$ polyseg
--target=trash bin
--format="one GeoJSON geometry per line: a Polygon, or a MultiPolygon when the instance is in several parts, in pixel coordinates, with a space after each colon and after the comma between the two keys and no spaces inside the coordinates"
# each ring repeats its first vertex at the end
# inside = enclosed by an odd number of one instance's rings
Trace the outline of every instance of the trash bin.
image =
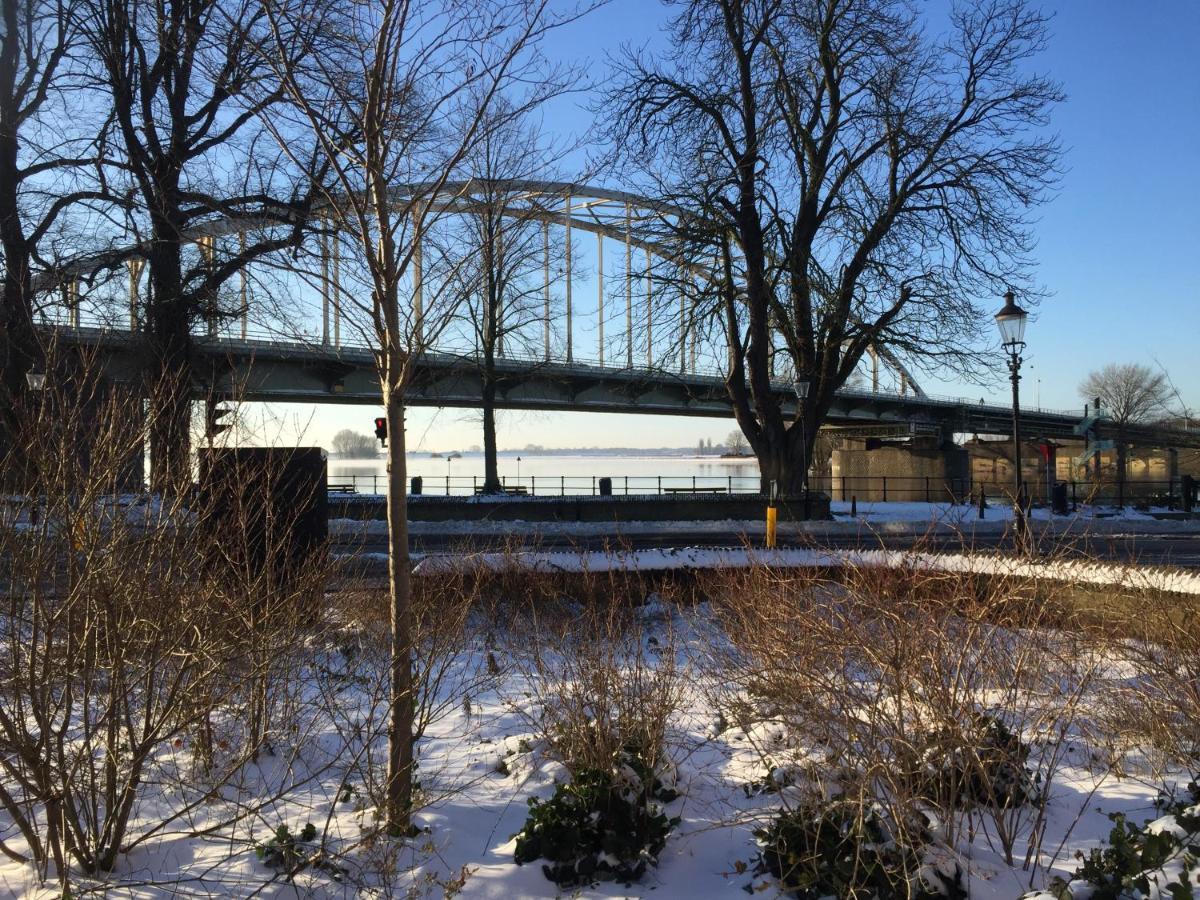
{"type": "Polygon", "coordinates": [[[410,494],[415,495],[422,495],[423,481],[422,476],[415,476],[411,478],[410,494]]]}
{"type": "Polygon", "coordinates": [[[612,496],[612,481],[611,477],[601,477],[598,482],[599,496],[612,496]]]}
{"type": "Polygon", "coordinates": [[[1066,482],[1055,482],[1052,491],[1052,509],[1054,514],[1059,515],[1067,515],[1069,512],[1068,491],[1066,482]]]}

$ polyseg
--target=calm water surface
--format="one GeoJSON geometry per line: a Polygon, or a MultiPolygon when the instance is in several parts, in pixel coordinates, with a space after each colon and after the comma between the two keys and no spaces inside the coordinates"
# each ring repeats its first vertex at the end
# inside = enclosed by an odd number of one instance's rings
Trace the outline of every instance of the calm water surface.
{"type": "MultiPolygon", "coordinates": [[[[591,494],[600,477],[612,478],[614,493],[656,493],[659,488],[709,487],[742,490],[757,489],[759,468],[753,458],[723,459],[716,456],[570,455],[525,455],[505,452],[499,456],[499,473],[508,486],[520,485],[536,494],[591,494]]],[[[448,477],[451,494],[471,494],[483,478],[483,457],[478,454],[465,454],[459,458],[432,457],[427,453],[414,453],[407,456],[408,475],[422,477],[424,493],[446,494],[448,477]]],[[[351,460],[330,456],[328,468],[330,484],[352,484],[360,492],[382,490],[386,482],[385,460],[351,460]]]]}

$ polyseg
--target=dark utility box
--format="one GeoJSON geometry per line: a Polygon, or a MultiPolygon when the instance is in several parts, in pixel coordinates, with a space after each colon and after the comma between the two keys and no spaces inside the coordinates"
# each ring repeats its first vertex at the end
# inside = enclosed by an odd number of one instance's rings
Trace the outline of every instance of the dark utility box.
{"type": "Polygon", "coordinates": [[[212,524],[230,562],[244,562],[257,570],[271,564],[283,578],[291,568],[306,561],[313,552],[323,547],[328,536],[327,459],[325,451],[318,447],[294,448],[218,448],[199,451],[199,496],[201,511],[212,524]]]}

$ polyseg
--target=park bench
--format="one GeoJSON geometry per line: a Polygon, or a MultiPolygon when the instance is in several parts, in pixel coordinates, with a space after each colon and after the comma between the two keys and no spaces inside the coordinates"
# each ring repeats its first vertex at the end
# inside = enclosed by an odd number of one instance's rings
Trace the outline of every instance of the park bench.
{"type": "Polygon", "coordinates": [[[689,486],[687,487],[669,487],[663,488],[663,492],[669,494],[698,493],[719,494],[728,493],[727,487],[702,487],[704,486],[694,487],[689,486]]]}
{"type": "Polygon", "coordinates": [[[358,493],[354,485],[351,481],[350,483],[327,483],[327,493],[352,494],[358,493]]]}

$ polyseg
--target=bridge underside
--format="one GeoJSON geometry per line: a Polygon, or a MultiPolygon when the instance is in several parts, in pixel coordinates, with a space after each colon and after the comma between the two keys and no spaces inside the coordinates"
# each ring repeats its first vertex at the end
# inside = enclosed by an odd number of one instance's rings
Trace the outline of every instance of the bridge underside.
{"type": "MultiPolygon", "coordinates": [[[[497,407],[503,409],[605,412],[730,418],[733,413],[723,380],[710,376],[676,374],[660,370],[607,368],[531,360],[501,359],[497,361],[498,386],[497,407]]],[[[200,342],[197,364],[198,395],[210,389],[220,396],[247,401],[379,405],[381,396],[374,358],[369,351],[259,342],[200,342]]],[[[478,408],[482,394],[482,375],[475,361],[444,353],[426,353],[416,362],[406,398],[411,406],[478,408]]],[[[913,407],[913,399],[883,394],[847,392],[840,396],[830,417],[835,424],[918,424],[939,429],[945,416],[913,407]]],[[[136,380],[146,361],[136,336],[112,332],[85,342],[100,349],[107,375],[122,380],[136,380]]],[[[787,413],[793,412],[795,399],[790,385],[780,384],[776,386],[787,413]]]]}
{"type": "MultiPolygon", "coordinates": [[[[721,377],[675,374],[663,370],[610,368],[512,358],[498,360],[498,409],[627,413],[731,418],[731,406],[721,377]]],[[[379,405],[381,396],[373,356],[370,351],[292,343],[216,340],[197,343],[197,395],[212,391],[221,396],[246,401],[379,405]]],[[[900,425],[917,432],[1010,434],[1011,411],[1004,407],[871,392],[841,391],[830,411],[827,424],[849,426],[900,425]]],[[[476,361],[445,353],[428,353],[416,360],[406,400],[412,406],[477,408],[481,404],[482,378],[476,361]]],[[[106,374],[118,380],[138,380],[147,362],[139,335],[119,332],[91,332],[85,329],[66,336],[71,342],[96,349],[106,374]]],[[[1059,413],[1023,411],[1022,424],[1030,438],[1073,439],[1077,418],[1059,413]]],[[[1168,442],[1153,434],[1131,435],[1136,442],[1151,446],[1200,446],[1200,434],[1178,433],[1168,442]]],[[[778,383],[776,389],[788,415],[793,411],[795,399],[790,384],[778,383]]]]}

